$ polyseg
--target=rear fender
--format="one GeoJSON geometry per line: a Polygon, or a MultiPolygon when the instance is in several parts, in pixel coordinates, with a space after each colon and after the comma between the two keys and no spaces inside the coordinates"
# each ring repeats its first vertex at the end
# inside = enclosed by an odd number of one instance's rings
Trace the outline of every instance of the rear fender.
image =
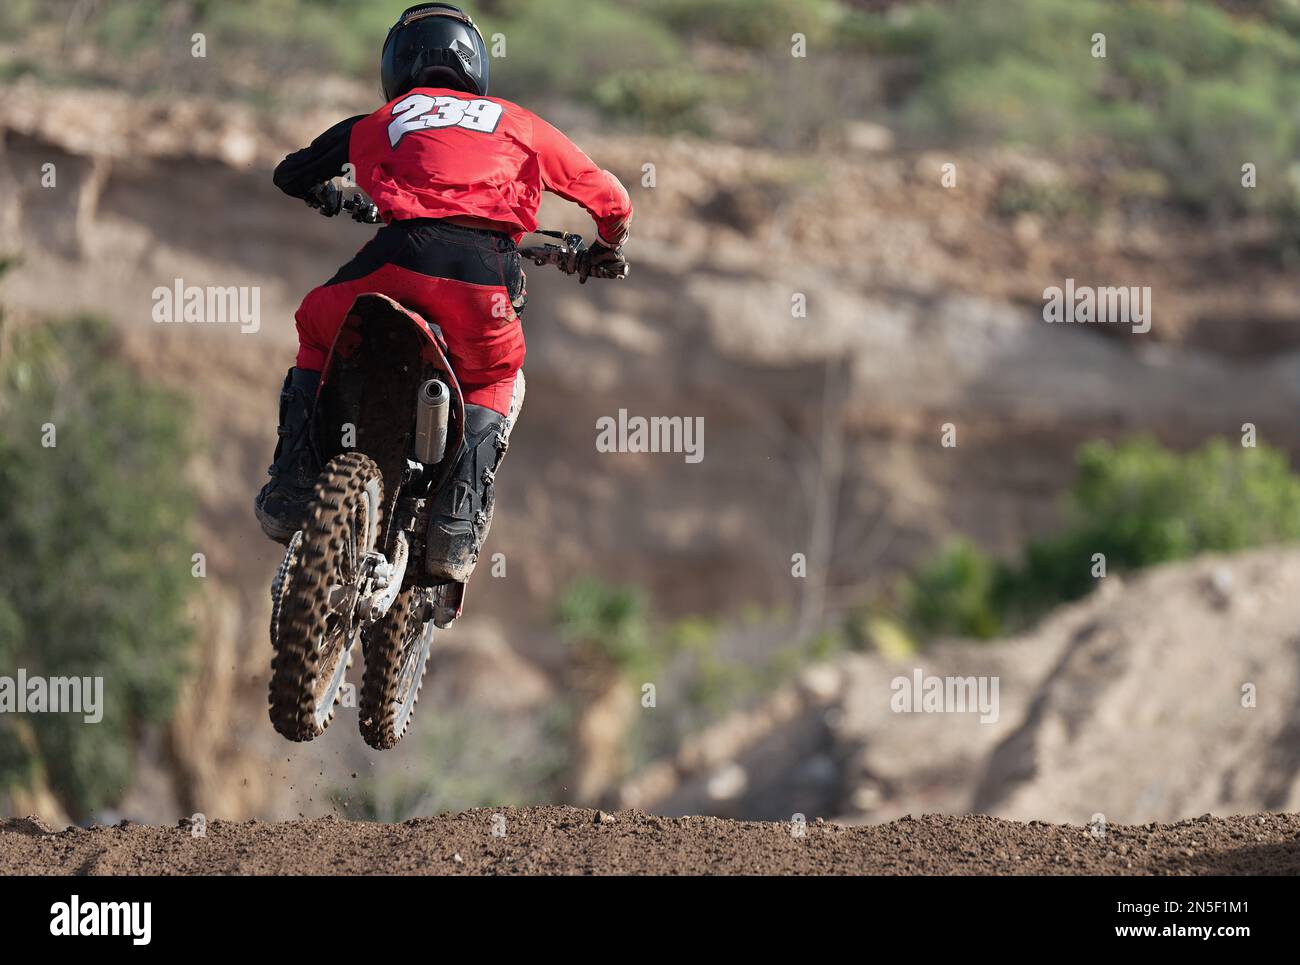
{"type": "Polygon", "coordinates": [[[387,296],[377,293],[367,293],[357,296],[335,338],[325,364],[312,421],[312,439],[323,464],[337,454],[351,450],[361,451],[376,461],[385,482],[387,502],[394,500],[413,445],[418,387],[435,377],[447,383],[451,394],[446,455],[434,470],[433,487],[439,487],[453,468],[464,437],[464,403],[462,391],[447,358],[446,343],[439,328],[387,296]]]}

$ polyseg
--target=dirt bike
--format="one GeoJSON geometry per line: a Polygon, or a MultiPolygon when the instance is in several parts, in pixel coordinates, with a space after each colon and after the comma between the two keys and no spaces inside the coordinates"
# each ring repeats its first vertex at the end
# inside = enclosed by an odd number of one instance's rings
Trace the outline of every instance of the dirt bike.
{"type": "MultiPolygon", "coordinates": [[[[435,629],[449,629],[463,611],[466,586],[427,575],[424,556],[431,506],[459,459],[464,436],[464,399],[440,329],[384,294],[358,295],[335,339],[324,368],[308,433],[322,468],[301,529],[293,534],[272,583],[270,717],[276,730],[291,741],[309,741],[321,735],[332,720],[359,639],[365,663],[358,703],[360,731],[367,744],[379,750],[392,748],[407,731],[421,687],[435,629]]],[[[584,249],[581,235],[539,231],[561,242],[520,249],[521,257],[574,274],[584,249]]],[[[371,225],[380,221],[376,207],[358,194],[346,201],[334,194],[324,213],[350,212],[353,220],[371,225]]],[[[591,272],[596,277],[625,277],[627,265],[591,272]]]]}

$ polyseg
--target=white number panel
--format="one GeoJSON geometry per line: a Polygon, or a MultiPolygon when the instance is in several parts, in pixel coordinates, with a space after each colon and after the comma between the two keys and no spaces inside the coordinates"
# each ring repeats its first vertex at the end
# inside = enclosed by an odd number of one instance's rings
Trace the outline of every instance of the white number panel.
{"type": "Polygon", "coordinates": [[[435,97],[423,94],[412,94],[393,105],[391,112],[394,117],[388,128],[391,147],[395,148],[405,135],[416,131],[452,127],[459,127],[469,130],[489,134],[495,131],[503,112],[501,105],[486,99],[467,100],[447,95],[435,97]]]}

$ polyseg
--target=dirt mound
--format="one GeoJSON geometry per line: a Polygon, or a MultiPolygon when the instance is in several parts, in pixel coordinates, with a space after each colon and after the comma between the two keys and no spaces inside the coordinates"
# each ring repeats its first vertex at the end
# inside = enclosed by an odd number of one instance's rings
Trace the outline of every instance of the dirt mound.
{"type": "Polygon", "coordinates": [[[386,825],[325,819],[283,823],[213,821],[198,838],[188,829],[132,825],[51,831],[33,819],[0,821],[0,874],[39,874],[723,874],[1300,874],[1300,815],[1266,815],[1200,819],[1169,825],[1093,828],[1032,822],[1025,825],[984,816],[903,818],[880,826],[852,827],[814,821],[800,829],[792,823],[741,822],[707,817],[664,818],[631,811],[611,814],[564,807],[476,810],[386,825]]]}
{"type": "Polygon", "coordinates": [[[1092,596],[1056,612],[1030,633],[991,644],[954,643],[895,661],[876,654],[853,654],[807,673],[799,684],[688,742],[674,758],[649,768],[623,789],[620,804],[670,814],[710,812],[728,817],[781,819],[814,808],[839,820],[880,822],[908,812],[989,813],[1000,817],[1087,823],[1100,813],[1110,822],[1172,821],[1200,814],[1300,810],[1300,748],[1295,717],[1300,689],[1300,552],[1272,549],[1163,566],[1126,580],[1110,575],[1092,596]],[[998,682],[996,713],[955,712],[899,713],[893,703],[898,679],[928,678],[971,679],[998,682]]]}

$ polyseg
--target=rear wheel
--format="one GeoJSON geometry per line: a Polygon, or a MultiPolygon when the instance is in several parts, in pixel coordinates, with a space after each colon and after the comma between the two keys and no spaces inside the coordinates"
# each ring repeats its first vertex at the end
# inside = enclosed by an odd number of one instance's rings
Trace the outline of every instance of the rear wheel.
{"type": "Polygon", "coordinates": [[[428,590],[415,587],[405,590],[397,597],[385,617],[367,630],[365,640],[365,670],[359,705],[360,733],[368,745],[378,750],[390,749],[403,737],[409,725],[423,680],[434,630],[428,590]]]}
{"type": "Polygon", "coordinates": [[[269,693],[269,715],[276,730],[290,740],[307,741],[321,735],[333,717],[359,630],[356,608],[360,583],[360,563],[378,538],[383,489],[378,468],[369,458],[359,453],[347,453],[332,460],[319,477],[302,532],[293,539],[273,589],[272,676],[269,693]]]}

